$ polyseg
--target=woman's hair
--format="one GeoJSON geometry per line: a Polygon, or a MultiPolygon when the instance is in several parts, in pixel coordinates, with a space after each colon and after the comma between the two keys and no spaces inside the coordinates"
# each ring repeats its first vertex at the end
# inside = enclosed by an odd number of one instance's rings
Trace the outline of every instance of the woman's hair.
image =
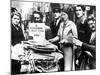
{"type": "Polygon", "coordinates": [[[62,15],[64,15],[65,14],[68,20],[69,18],[69,17],[67,13],[68,12],[61,12],[61,18],[62,20],[62,15]]]}
{"type": "Polygon", "coordinates": [[[14,15],[19,16],[20,22],[19,22],[21,26],[22,19],[21,14],[17,11],[11,13],[11,17],[12,19],[14,15]]]}

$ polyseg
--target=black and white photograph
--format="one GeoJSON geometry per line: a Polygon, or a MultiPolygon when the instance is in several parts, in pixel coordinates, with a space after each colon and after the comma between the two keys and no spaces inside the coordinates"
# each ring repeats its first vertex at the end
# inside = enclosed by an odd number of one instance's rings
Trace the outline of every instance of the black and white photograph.
{"type": "Polygon", "coordinates": [[[74,4],[65,3],[49,2],[36,1],[20,0],[11,0],[10,9],[10,15],[11,21],[10,28],[11,38],[10,47],[11,45],[10,54],[11,58],[10,59],[11,65],[10,69],[11,73],[11,75],[22,74],[30,74],[43,73],[62,72],[76,71],[89,70],[96,70],[96,5],[92,5],[74,4]]]}

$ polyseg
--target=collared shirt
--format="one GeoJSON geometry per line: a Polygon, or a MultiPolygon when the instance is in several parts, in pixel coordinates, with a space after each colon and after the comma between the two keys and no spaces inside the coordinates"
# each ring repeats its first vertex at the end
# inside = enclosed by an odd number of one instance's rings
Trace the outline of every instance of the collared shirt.
{"type": "Polygon", "coordinates": [[[80,21],[83,25],[86,19],[85,15],[84,15],[80,18],[80,21]]]}
{"type": "Polygon", "coordinates": [[[59,19],[55,21],[55,25],[57,26],[60,20],[60,17],[59,19]]]}
{"type": "Polygon", "coordinates": [[[73,36],[73,37],[77,38],[78,34],[77,36],[77,29],[75,23],[71,21],[68,21],[65,25],[63,21],[60,25],[60,27],[58,31],[58,35],[60,38],[60,40],[67,39],[68,39],[69,36],[73,36]]]}

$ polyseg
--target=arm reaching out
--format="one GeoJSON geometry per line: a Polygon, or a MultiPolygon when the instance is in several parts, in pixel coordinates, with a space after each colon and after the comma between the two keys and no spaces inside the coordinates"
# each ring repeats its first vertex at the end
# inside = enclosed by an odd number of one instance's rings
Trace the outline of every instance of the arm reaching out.
{"type": "Polygon", "coordinates": [[[50,42],[55,42],[59,40],[59,36],[55,36],[57,37],[47,40],[50,42]]]}
{"type": "Polygon", "coordinates": [[[79,46],[83,49],[81,50],[86,50],[90,51],[95,52],[96,48],[96,46],[94,45],[87,44],[83,42],[82,42],[79,40],[75,38],[73,38],[73,43],[77,46],[79,46]]]}

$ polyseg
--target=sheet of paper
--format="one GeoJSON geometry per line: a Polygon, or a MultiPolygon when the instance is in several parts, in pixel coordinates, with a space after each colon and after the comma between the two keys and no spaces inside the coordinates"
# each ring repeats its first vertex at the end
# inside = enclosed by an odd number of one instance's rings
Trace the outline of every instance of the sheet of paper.
{"type": "Polygon", "coordinates": [[[45,24],[43,23],[29,23],[29,36],[33,37],[33,39],[31,40],[38,42],[43,42],[41,41],[45,40],[45,24]]]}

